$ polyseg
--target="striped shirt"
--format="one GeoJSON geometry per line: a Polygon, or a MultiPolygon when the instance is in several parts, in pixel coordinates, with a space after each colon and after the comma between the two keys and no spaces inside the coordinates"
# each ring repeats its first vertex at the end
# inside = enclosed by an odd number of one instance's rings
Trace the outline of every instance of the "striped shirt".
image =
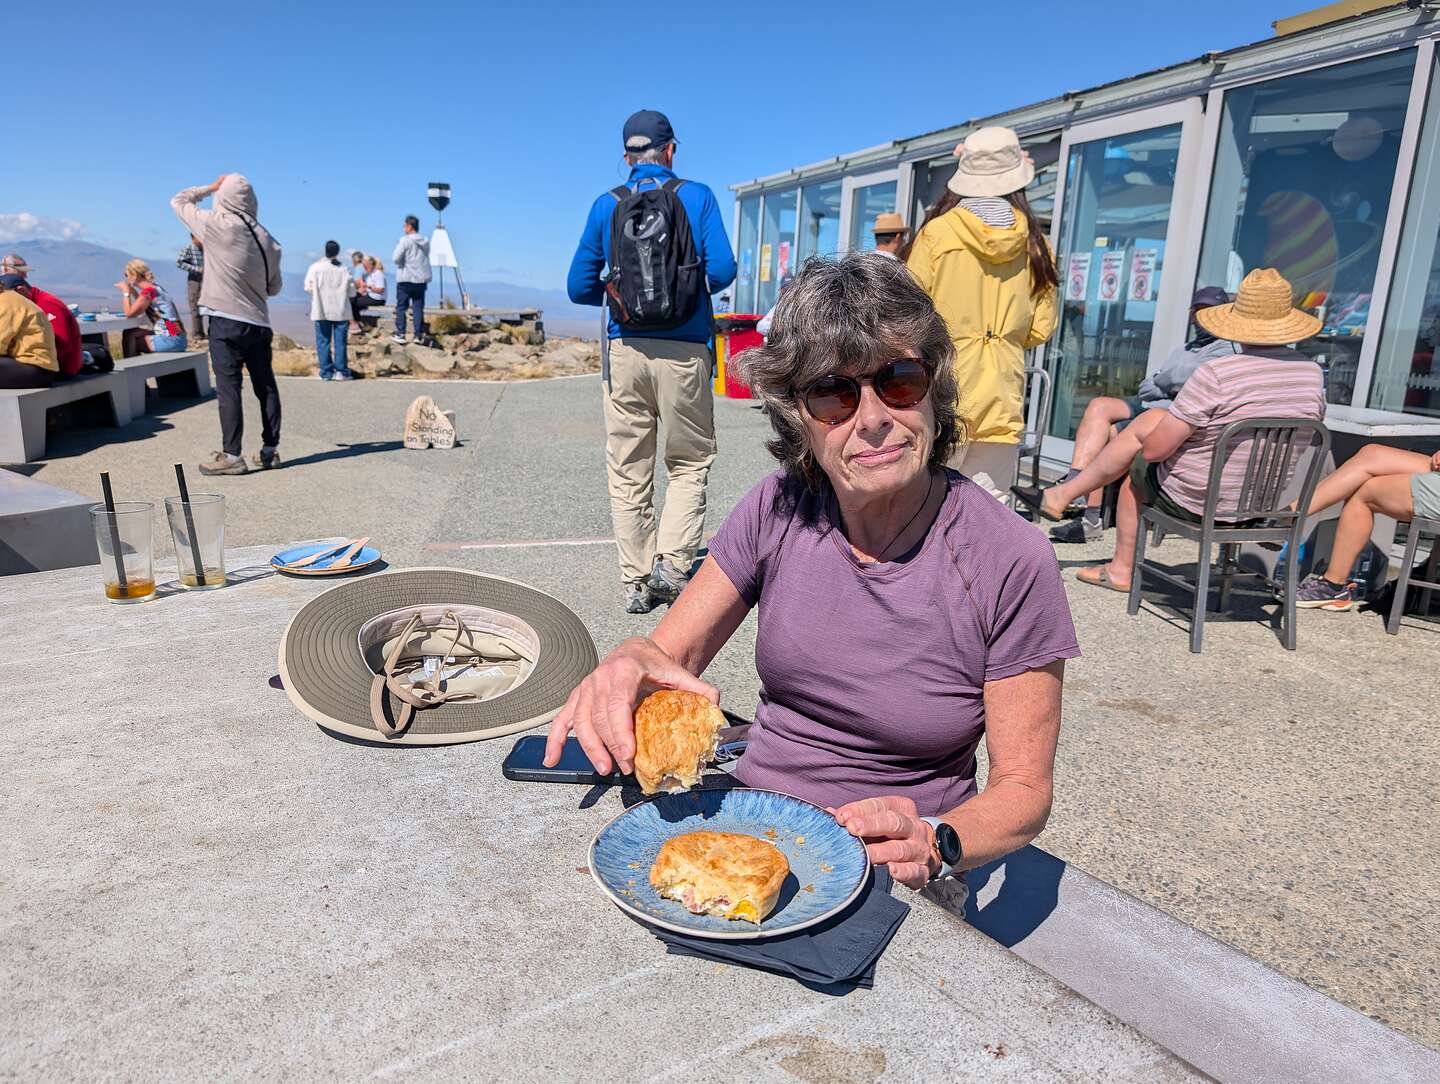
{"type": "Polygon", "coordinates": [[[1012,205],[1003,197],[966,197],[960,201],[959,206],[973,214],[988,226],[1006,229],[1013,227],[1015,223],[1015,217],[1012,205]]]}
{"type": "MultiPolygon", "coordinates": [[[[1212,359],[1199,366],[1176,395],[1170,414],[1196,429],[1171,458],[1159,466],[1157,473],[1162,488],[1172,500],[1198,515],[1203,514],[1215,446],[1224,427],[1233,421],[1261,417],[1281,417],[1323,420],[1326,406],[1323,373],[1310,357],[1288,348],[1240,345],[1242,353],[1212,359]]],[[[1246,445],[1241,444],[1231,452],[1221,479],[1216,518],[1234,518],[1244,480],[1248,457],[1246,445]]],[[[1297,463],[1290,463],[1291,475],[1297,463]]]]}

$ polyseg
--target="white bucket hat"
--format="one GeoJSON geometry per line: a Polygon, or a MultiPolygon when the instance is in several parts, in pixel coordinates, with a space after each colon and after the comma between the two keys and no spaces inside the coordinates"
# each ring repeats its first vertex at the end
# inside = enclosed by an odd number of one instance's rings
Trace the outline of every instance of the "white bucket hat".
{"type": "Polygon", "coordinates": [[[1024,153],[1015,132],[1007,127],[993,126],[979,129],[969,135],[957,152],[960,158],[956,171],[948,183],[949,190],[961,197],[1003,196],[1029,186],[1035,175],[1034,165],[1024,153]]]}

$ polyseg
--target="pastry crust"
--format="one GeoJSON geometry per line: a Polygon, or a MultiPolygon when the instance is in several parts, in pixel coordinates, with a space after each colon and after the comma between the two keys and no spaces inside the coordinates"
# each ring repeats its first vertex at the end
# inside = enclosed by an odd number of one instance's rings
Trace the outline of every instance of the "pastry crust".
{"type": "Polygon", "coordinates": [[[725,724],[724,714],[706,698],[691,691],[662,690],[651,694],[638,707],[635,714],[635,774],[643,793],[649,795],[663,792],[674,793],[687,790],[699,784],[703,767],[715,757],[719,731],[725,724]]]}
{"type": "Polygon", "coordinates": [[[680,901],[693,913],[761,923],[775,907],[782,884],[789,873],[789,864],[783,853],[771,843],[749,835],[701,830],[674,837],[664,842],[650,872],[650,882],[661,896],[680,901]]]}

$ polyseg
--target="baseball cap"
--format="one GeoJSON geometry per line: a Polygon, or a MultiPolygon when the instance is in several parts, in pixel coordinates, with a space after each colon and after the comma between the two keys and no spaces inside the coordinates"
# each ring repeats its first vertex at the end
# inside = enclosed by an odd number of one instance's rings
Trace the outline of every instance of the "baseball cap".
{"type": "Polygon", "coordinates": [[[23,277],[30,271],[29,266],[23,257],[16,253],[11,253],[0,259],[0,274],[17,274],[23,277]]]}
{"type": "Polygon", "coordinates": [[[624,150],[628,152],[637,152],[677,142],[669,120],[664,114],[654,110],[641,110],[632,114],[625,123],[622,134],[624,150]]]}
{"type": "Polygon", "coordinates": [[[0,287],[13,290],[26,283],[25,277],[17,273],[0,274],[0,287]]]}
{"type": "Polygon", "coordinates": [[[1208,286],[1198,288],[1192,296],[1191,308],[1206,308],[1226,304],[1231,301],[1230,295],[1224,290],[1218,287],[1208,286]]]}

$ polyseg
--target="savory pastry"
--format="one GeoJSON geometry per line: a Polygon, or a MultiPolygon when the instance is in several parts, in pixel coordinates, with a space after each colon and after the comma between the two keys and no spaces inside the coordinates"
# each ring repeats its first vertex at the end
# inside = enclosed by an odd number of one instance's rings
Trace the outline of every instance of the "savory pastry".
{"type": "Polygon", "coordinates": [[[704,765],[715,758],[719,730],[726,724],[722,711],[701,695],[688,691],[662,690],[649,695],[637,708],[635,716],[635,774],[644,794],[681,792],[699,784],[704,765]]]}
{"type": "Polygon", "coordinates": [[[773,845],[750,835],[699,830],[674,837],[664,843],[650,872],[650,882],[661,896],[681,902],[690,912],[761,924],[774,908],[783,882],[789,873],[788,859],[773,845]]]}

